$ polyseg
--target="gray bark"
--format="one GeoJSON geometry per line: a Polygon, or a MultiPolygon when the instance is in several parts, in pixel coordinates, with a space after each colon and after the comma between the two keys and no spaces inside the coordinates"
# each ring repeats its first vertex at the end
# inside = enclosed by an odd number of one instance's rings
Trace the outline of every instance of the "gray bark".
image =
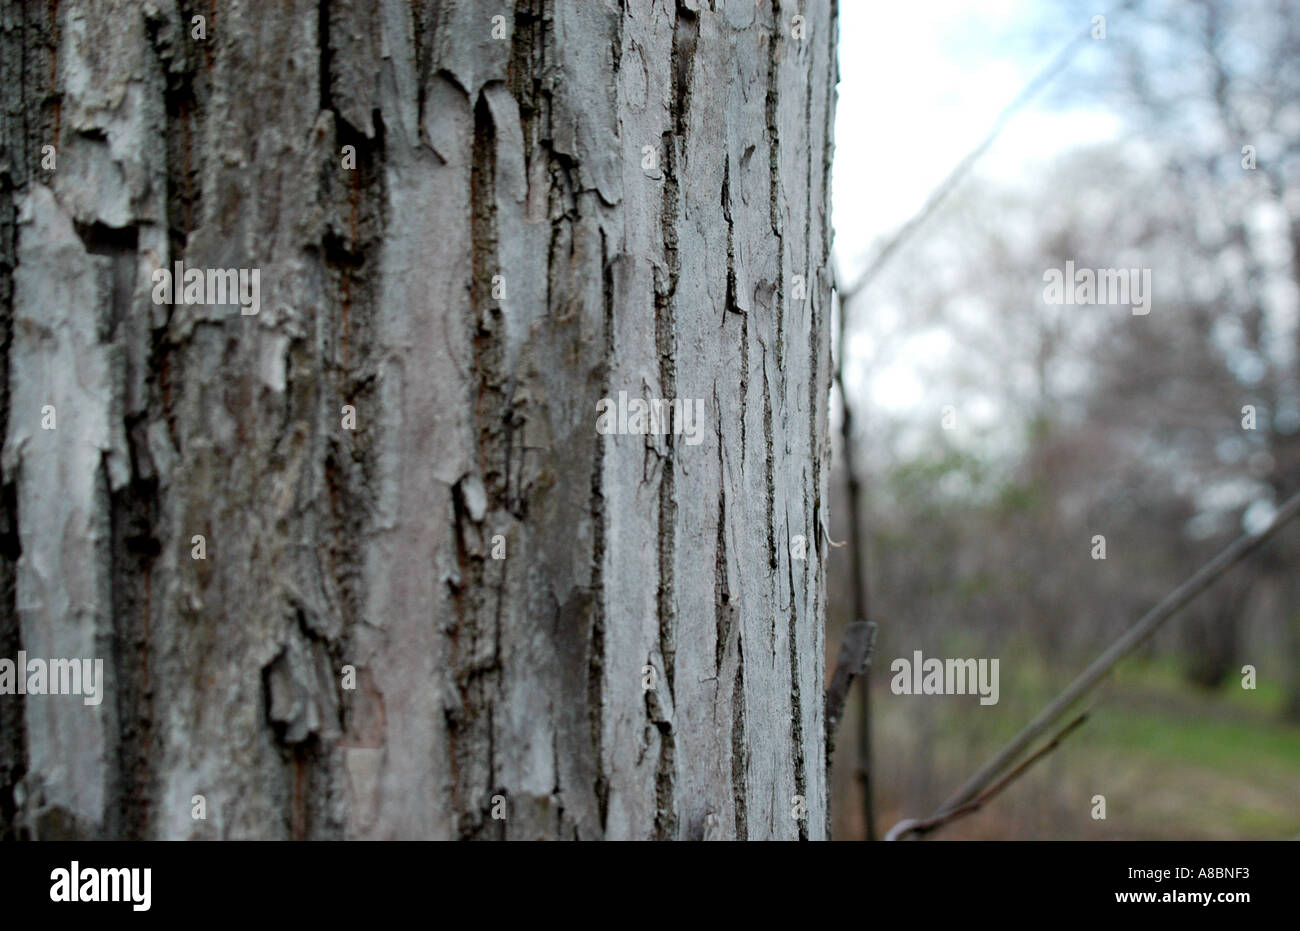
{"type": "Polygon", "coordinates": [[[195,3],[190,0],[10,0],[3,7],[3,163],[0,167],[3,483],[0,495],[0,657],[104,657],[107,697],[94,707],[73,696],[0,696],[0,834],[42,838],[820,838],[826,833],[823,624],[830,304],[828,182],[837,41],[832,3],[634,1],[195,3]],[[180,259],[189,267],[260,269],[261,310],[153,302],[151,273],[180,259]],[[704,399],[704,437],[598,434],[596,403],[628,397],[704,399]],[[56,146],[57,167],[42,169],[43,145],[56,146]],[[43,406],[56,407],[56,429],[42,429],[43,406]],[[192,39],[192,16],[202,14],[207,39],[192,39]]]}

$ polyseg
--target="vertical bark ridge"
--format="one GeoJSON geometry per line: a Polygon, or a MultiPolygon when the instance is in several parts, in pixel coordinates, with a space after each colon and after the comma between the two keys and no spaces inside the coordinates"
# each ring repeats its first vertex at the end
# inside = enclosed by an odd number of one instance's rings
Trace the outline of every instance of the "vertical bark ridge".
{"type": "MultiPolygon", "coordinates": [[[[48,183],[50,172],[40,168],[42,140],[56,142],[57,70],[33,65],[37,58],[57,56],[58,22],[48,4],[24,3],[8,7],[0,24],[0,264],[0,436],[8,436],[11,416],[10,360],[14,331],[14,276],[18,262],[17,198],[35,178],[48,183]]],[[[24,702],[11,699],[0,702],[0,840],[30,836],[20,816],[25,794],[21,786],[28,767],[27,732],[24,702]]],[[[22,630],[16,608],[17,566],[21,553],[16,476],[7,469],[0,484],[0,655],[14,658],[23,647],[22,630]]]]}

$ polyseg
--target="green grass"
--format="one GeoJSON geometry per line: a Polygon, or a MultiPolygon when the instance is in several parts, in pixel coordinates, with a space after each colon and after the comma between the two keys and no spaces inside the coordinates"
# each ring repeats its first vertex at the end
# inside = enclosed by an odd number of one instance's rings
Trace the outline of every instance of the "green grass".
{"type": "MultiPolygon", "coordinates": [[[[1241,690],[1237,676],[1211,692],[1186,682],[1175,663],[1129,658],[1079,707],[1090,707],[1089,721],[994,803],[947,836],[1006,837],[1290,839],[1300,833],[1300,726],[1284,722],[1279,715],[1284,696],[1279,685],[1262,679],[1257,690],[1241,690]],[[1108,797],[1107,821],[1091,821],[1085,802],[1095,793],[1108,797]]],[[[945,793],[967,777],[1066,685],[1077,669],[1050,670],[1027,650],[1003,649],[1000,667],[1000,702],[983,708],[968,697],[915,698],[889,695],[887,676],[877,677],[877,758],[892,760],[882,778],[903,788],[920,777],[916,765],[929,765],[929,782],[945,793]],[[918,707],[934,716],[930,754],[918,754],[915,714],[918,707]]],[[[882,802],[888,808],[892,795],[901,818],[906,792],[881,785],[882,802]]],[[[969,650],[948,655],[982,655],[969,650]]]]}
{"type": "Polygon", "coordinates": [[[1235,674],[1229,676],[1218,690],[1208,692],[1188,682],[1182,674],[1178,664],[1171,659],[1141,660],[1131,658],[1121,662],[1112,675],[1125,688],[1152,688],[1194,700],[1212,697],[1235,706],[1269,715],[1279,715],[1285,699],[1284,689],[1276,679],[1257,675],[1256,688],[1251,690],[1240,688],[1240,676],[1235,674]]]}
{"type": "Polygon", "coordinates": [[[1098,740],[1118,751],[1138,753],[1175,763],[1208,768],[1227,773],[1255,772],[1271,769],[1290,774],[1297,780],[1296,791],[1300,797],[1300,729],[1262,719],[1234,721],[1216,720],[1199,715],[1191,708],[1184,714],[1129,709],[1099,709],[1094,716],[1093,728],[1098,740]]]}

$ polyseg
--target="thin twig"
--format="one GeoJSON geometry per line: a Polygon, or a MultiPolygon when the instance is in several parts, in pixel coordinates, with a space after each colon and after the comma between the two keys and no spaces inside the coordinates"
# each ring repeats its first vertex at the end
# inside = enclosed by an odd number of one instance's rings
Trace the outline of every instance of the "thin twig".
{"type": "Polygon", "coordinates": [[[946,800],[937,813],[942,815],[970,801],[1034,740],[1071,706],[1099,682],[1112,667],[1147,639],[1166,621],[1208,588],[1232,567],[1265,544],[1288,522],[1300,514],[1300,492],[1281,505],[1269,527],[1258,533],[1242,535],[1183,583],[1167,595],[1105,650],[1000,751],[946,800]]]}
{"type": "MultiPolygon", "coordinates": [[[[841,293],[837,302],[839,325],[839,352],[836,360],[835,379],[841,402],[841,432],[850,524],[850,556],[856,623],[864,623],[870,616],[866,540],[863,518],[862,486],[859,480],[855,452],[853,406],[845,389],[844,373],[848,327],[848,306],[846,297],[841,293]]],[[[854,672],[859,678],[858,748],[859,752],[858,776],[861,788],[865,836],[867,840],[876,840],[871,778],[872,763],[870,729],[870,685],[869,666],[864,664],[854,672]]],[[[828,773],[833,745],[833,726],[828,716],[828,773]]],[[[832,267],[837,292],[841,283],[841,275],[832,267]]],[[[835,718],[836,724],[844,703],[841,697],[835,718]]],[[[870,636],[874,645],[875,626],[872,622],[870,636]]],[[[844,697],[847,693],[851,676],[844,686],[844,697]]]]}
{"type": "Polygon", "coordinates": [[[1046,744],[1011,770],[973,800],[951,810],[923,820],[907,819],[894,826],[886,836],[886,840],[898,840],[911,834],[924,835],[960,818],[975,812],[1028,770],[1038,760],[1059,746],[1063,739],[1084,723],[1088,716],[1086,712],[1077,717],[1063,728],[1046,744]]]}
{"type": "Polygon", "coordinates": [[[834,749],[835,735],[845,706],[848,693],[853,681],[868,668],[874,648],[877,625],[873,622],[867,622],[859,620],[850,624],[843,637],[832,679],[826,693],[825,708],[828,765],[834,749]]]}

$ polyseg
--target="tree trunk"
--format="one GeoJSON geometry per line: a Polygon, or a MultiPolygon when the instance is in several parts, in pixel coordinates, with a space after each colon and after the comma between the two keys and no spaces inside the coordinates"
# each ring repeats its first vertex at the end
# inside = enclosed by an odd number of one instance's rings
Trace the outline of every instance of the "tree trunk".
{"type": "Polygon", "coordinates": [[[828,173],[835,70],[834,5],[825,2],[541,0],[227,3],[162,0],[7,1],[3,12],[3,480],[0,522],[0,657],[104,659],[102,704],[67,695],[0,695],[0,828],[9,836],[211,838],[817,838],[826,835],[823,644],[829,309],[828,173]],[[599,401],[700,398],[698,433],[600,432],[599,401]],[[212,295],[159,294],[155,269],[257,269],[261,303],[254,315],[212,295]]]}

